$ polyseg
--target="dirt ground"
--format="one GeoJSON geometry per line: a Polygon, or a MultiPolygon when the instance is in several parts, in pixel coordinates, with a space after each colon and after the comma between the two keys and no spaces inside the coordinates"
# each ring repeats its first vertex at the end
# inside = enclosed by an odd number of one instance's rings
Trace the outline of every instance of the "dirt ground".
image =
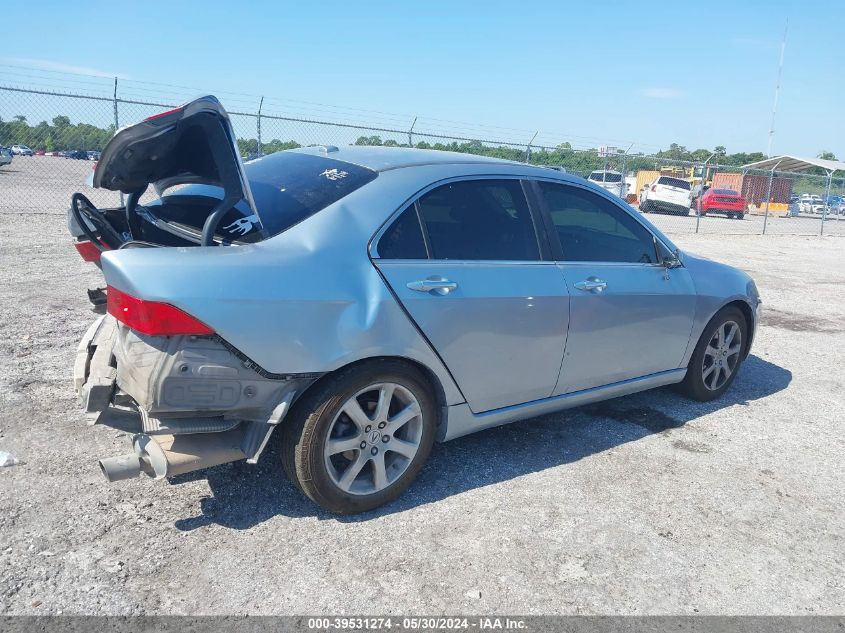
{"type": "MultiPolygon", "coordinates": [[[[0,201],[0,450],[13,454],[21,463],[0,469],[0,614],[302,614],[349,613],[782,614],[839,614],[845,609],[845,470],[845,334],[845,240],[833,237],[677,235],[680,247],[744,268],[755,278],[765,302],[763,321],[752,353],[731,390],[719,401],[705,404],[686,401],[667,388],[522,422],[438,445],[419,479],[398,502],[367,515],[339,518],[322,513],[285,480],[274,448],[257,465],[231,464],[169,482],[136,481],[107,485],[95,459],[126,451],[127,436],[104,426],[88,427],[73,395],[71,368],[77,342],[93,318],[85,293],[101,276],[75,253],[65,230],[64,201],[41,203],[35,188],[27,213],[0,201]]],[[[15,174],[0,174],[0,193],[5,194],[15,174]]]]}

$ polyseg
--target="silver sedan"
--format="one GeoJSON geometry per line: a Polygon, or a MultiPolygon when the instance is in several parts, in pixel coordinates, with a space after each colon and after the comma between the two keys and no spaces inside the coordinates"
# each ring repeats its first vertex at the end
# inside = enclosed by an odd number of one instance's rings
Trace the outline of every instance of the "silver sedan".
{"type": "Polygon", "coordinates": [[[80,254],[103,267],[108,312],[91,326],[80,345],[75,370],[76,387],[91,418],[108,424],[115,409],[133,412],[138,421],[131,452],[99,462],[110,481],[146,474],[159,479],[236,460],[257,461],[274,430],[281,434],[282,467],[301,491],[325,509],[343,514],[366,511],[393,500],[411,484],[436,442],[526,418],[669,384],[698,401],[718,398],[730,387],[751,347],[761,303],[754,282],[742,271],[680,251],[666,236],[615,196],[585,180],[550,169],[468,155],[405,148],[315,147],[284,151],[242,164],[226,112],[209,96],[121,131],[104,150],[93,185],[127,193],[125,208],[97,209],[82,194],[75,194],[68,222],[80,254]],[[152,202],[140,202],[149,185],[157,190],[152,202]]]}

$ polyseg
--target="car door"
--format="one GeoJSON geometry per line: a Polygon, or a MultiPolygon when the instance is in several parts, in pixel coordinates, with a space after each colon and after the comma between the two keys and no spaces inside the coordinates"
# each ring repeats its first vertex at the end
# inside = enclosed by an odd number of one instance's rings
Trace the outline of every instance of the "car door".
{"type": "Polygon", "coordinates": [[[561,271],[553,260],[541,257],[548,245],[540,242],[535,224],[541,222],[529,206],[521,180],[506,178],[477,178],[469,180],[455,180],[429,189],[399,214],[374,241],[373,261],[409,315],[448,367],[472,410],[477,413],[551,396],[556,383],[566,341],[569,313],[569,297],[561,271]]]}
{"type": "Polygon", "coordinates": [[[588,389],[677,368],[682,362],[690,337],[696,301],[695,289],[688,271],[682,267],[669,269],[661,264],[658,249],[660,243],[650,231],[620,204],[581,185],[538,181],[536,185],[557,260],[571,293],[568,341],[555,395],[588,389]]]}

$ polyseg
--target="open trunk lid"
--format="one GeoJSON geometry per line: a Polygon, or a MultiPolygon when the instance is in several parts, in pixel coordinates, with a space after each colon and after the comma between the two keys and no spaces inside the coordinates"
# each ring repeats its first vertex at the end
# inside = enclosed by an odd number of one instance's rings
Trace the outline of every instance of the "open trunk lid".
{"type": "Polygon", "coordinates": [[[155,115],[119,131],[109,142],[104,149],[93,176],[93,186],[129,194],[142,192],[152,184],[160,193],[163,188],[182,183],[202,183],[221,187],[225,192],[224,201],[231,207],[243,200],[249,207],[257,222],[262,225],[237,147],[235,135],[228,115],[218,100],[212,96],[204,96],[173,110],[155,115]]]}

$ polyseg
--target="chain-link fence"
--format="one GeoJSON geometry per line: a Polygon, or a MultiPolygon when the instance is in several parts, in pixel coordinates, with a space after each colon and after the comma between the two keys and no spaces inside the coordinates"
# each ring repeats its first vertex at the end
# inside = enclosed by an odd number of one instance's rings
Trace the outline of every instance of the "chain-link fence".
{"type": "MultiPolygon", "coordinates": [[[[346,110],[312,104],[301,106],[314,112],[313,117],[295,112],[278,113],[282,103],[258,97],[251,101],[240,94],[227,99],[225,93],[219,96],[229,111],[241,154],[247,158],[306,145],[374,145],[424,148],[485,155],[552,167],[585,177],[602,180],[637,209],[656,212],[662,207],[645,204],[656,182],[672,182],[689,190],[690,208],[675,208],[675,214],[649,213],[651,220],[666,233],[845,235],[845,173],[833,178],[822,174],[756,170],[720,163],[718,154],[697,162],[609,147],[597,149],[574,148],[571,142],[554,143],[538,133],[523,140],[515,139],[516,131],[499,128],[502,138],[491,137],[490,129],[419,117],[405,122],[395,115],[346,110]],[[698,212],[698,199],[708,189],[740,192],[748,204],[742,213],[698,212]]],[[[53,87],[56,78],[50,77],[50,85],[0,85],[0,145],[15,151],[10,164],[0,163],[0,214],[17,213],[61,214],[68,206],[71,193],[83,189],[97,206],[117,206],[118,194],[84,187],[101,150],[117,129],[187,101],[191,96],[157,84],[129,85],[126,90],[117,79],[73,79],[76,91],[53,87]]]]}

